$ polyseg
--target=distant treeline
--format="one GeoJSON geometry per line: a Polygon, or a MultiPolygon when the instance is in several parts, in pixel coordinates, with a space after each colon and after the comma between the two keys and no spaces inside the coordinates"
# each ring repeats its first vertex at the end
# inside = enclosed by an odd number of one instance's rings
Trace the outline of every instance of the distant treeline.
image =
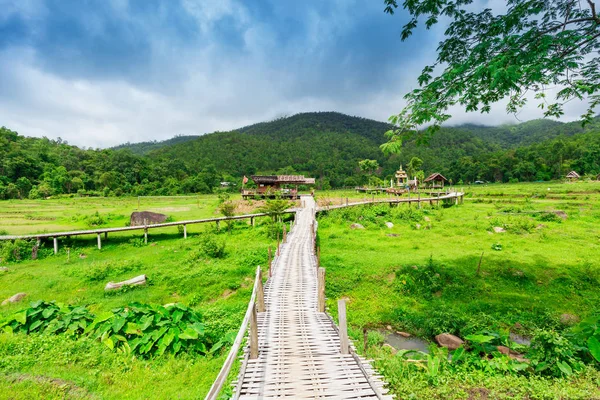
{"type": "Polygon", "coordinates": [[[600,174],[600,123],[598,119],[584,129],[579,123],[561,123],[544,120],[538,120],[510,126],[488,127],[469,125],[443,129],[425,145],[418,145],[413,141],[406,141],[401,154],[385,157],[379,148],[390,125],[381,122],[329,112],[300,114],[227,132],[218,132],[198,137],[178,137],[169,141],[139,145],[122,145],[117,149],[85,150],[57,140],[24,137],[6,128],[0,128],[0,199],[38,198],[62,194],[97,195],[173,195],[187,193],[210,193],[219,188],[222,181],[237,183],[235,188],[240,189],[242,176],[257,174],[301,174],[317,178],[317,186],[324,189],[365,184],[369,176],[359,168],[358,162],[364,159],[377,160],[380,167],[374,174],[388,183],[401,163],[406,166],[414,156],[424,161],[421,168],[425,173],[440,172],[455,183],[467,183],[479,180],[494,182],[551,180],[562,178],[570,169],[589,176],[600,174]]]}

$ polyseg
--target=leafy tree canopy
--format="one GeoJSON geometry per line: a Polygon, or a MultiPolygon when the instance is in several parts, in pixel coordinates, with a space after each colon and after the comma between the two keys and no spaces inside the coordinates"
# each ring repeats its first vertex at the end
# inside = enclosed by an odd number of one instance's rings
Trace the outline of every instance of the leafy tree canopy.
{"type": "MultiPolygon", "coordinates": [[[[411,14],[411,19],[404,25],[401,36],[402,40],[409,38],[421,22],[429,29],[443,19],[451,20],[445,32],[445,39],[439,44],[437,60],[424,68],[418,79],[419,87],[406,95],[407,105],[400,113],[389,118],[396,127],[386,133],[390,141],[381,146],[385,153],[399,152],[404,137],[414,134],[419,126],[431,124],[424,132],[425,138],[438,129],[442,123],[451,117],[447,112],[449,107],[459,105],[467,111],[489,112],[493,103],[508,97],[507,112],[516,114],[526,103],[528,95],[532,94],[547,117],[560,117],[567,102],[574,100],[587,100],[587,108],[582,117],[584,124],[592,121],[594,109],[600,104],[600,19],[595,0],[506,0],[507,9],[499,14],[490,9],[473,11],[472,0],[404,0],[402,6],[411,14]]],[[[384,0],[386,13],[393,14],[398,7],[398,0],[384,0]]]]}

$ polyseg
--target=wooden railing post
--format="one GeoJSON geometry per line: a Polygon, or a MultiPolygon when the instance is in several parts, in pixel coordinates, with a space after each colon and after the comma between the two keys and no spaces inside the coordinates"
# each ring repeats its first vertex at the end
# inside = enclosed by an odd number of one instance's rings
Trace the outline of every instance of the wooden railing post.
{"type": "Polygon", "coordinates": [[[250,359],[254,359],[258,358],[258,337],[257,314],[256,305],[255,301],[252,305],[252,310],[250,320],[250,359]]]}
{"type": "Polygon", "coordinates": [[[99,232],[97,235],[97,246],[100,251],[101,248],[101,235],[99,232]]]}
{"type": "Polygon", "coordinates": [[[270,245],[268,248],[268,257],[269,273],[269,277],[273,276],[272,275],[272,253],[270,245]]]}
{"type": "Polygon", "coordinates": [[[58,252],[58,244],[57,237],[54,237],[53,239],[54,251],[55,256],[58,252]]]}
{"type": "Polygon", "coordinates": [[[185,224],[184,223],[183,228],[184,239],[187,239],[187,225],[185,224]]]}
{"type": "Polygon", "coordinates": [[[318,271],[318,296],[317,311],[320,312],[325,312],[325,269],[319,266],[318,271]]]}
{"type": "Polygon", "coordinates": [[[286,226],[287,226],[284,221],[283,226],[283,235],[282,233],[283,237],[282,242],[285,243],[287,238],[287,233],[286,226]]]}
{"type": "Polygon", "coordinates": [[[256,299],[257,311],[260,312],[265,312],[264,291],[262,279],[262,271],[260,266],[258,266],[257,271],[258,278],[257,279],[257,292],[256,299]]]}
{"type": "Polygon", "coordinates": [[[338,300],[338,318],[340,341],[340,350],[341,354],[349,354],[349,343],[347,329],[346,304],[346,302],[343,298],[342,300],[338,300]]]}

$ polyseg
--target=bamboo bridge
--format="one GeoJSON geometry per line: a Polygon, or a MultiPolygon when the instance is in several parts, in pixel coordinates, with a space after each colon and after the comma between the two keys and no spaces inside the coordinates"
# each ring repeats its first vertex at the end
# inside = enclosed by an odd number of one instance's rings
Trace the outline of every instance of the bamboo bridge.
{"type": "MultiPolygon", "coordinates": [[[[362,204],[375,203],[370,201],[317,208],[312,196],[302,196],[301,201],[303,207],[296,212],[295,224],[287,236],[284,229],[283,241],[268,269],[268,278],[264,287],[261,267],[257,268],[253,292],[245,316],[233,345],[221,370],[205,399],[214,400],[218,398],[240,349],[248,326],[250,328],[237,380],[233,384],[233,399],[392,399],[385,388],[384,383],[368,361],[356,354],[354,346],[348,339],[345,300],[338,300],[339,328],[325,311],[325,270],[318,266],[315,242],[317,227],[315,217],[316,212],[362,204]]],[[[461,203],[465,194],[461,192],[451,192],[433,199],[416,199],[412,201],[440,201],[461,203]]],[[[375,201],[390,204],[408,202],[404,199],[375,201]]]]}

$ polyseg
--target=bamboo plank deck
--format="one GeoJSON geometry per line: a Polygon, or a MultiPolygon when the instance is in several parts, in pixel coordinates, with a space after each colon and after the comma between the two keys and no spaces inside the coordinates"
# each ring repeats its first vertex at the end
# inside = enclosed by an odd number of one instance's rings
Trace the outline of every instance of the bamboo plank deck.
{"type": "Polygon", "coordinates": [[[274,398],[305,399],[392,399],[383,387],[383,383],[369,363],[352,352],[345,354],[340,354],[340,340],[336,326],[326,313],[317,311],[317,262],[314,252],[311,230],[315,222],[316,205],[312,197],[302,197],[305,207],[297,213],[296,223],[273,265],[273,275],[265,288],[265,312],[258,313],[258,359],[248,358],[249,346],[245,350],[246,354],[234,392],[234,398],[245,399],[270,399],[274,398]]]}

